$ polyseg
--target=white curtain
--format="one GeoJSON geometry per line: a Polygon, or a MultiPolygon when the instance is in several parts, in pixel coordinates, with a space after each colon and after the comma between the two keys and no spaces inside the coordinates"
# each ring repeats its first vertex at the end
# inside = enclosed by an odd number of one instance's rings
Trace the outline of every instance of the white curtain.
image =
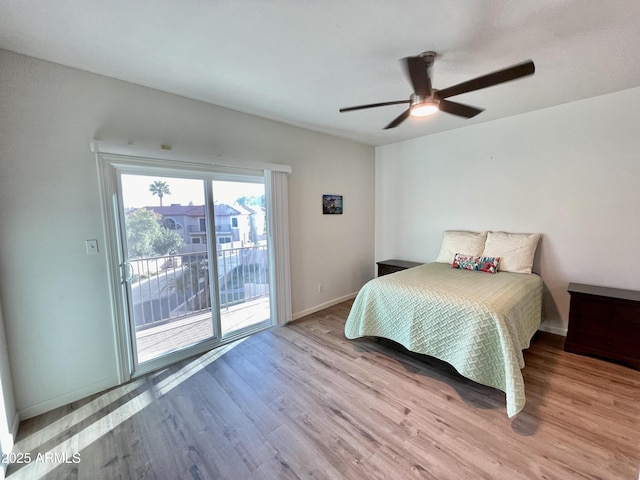
{"type": "Polygon", "coordinates": [[[284,325],[292,320],[290,268],[289,243],[288,206],[288,173],[283,171],[264,170],[267,207],[270,254],[270,283],[272,304],[271,309],[272,317],[277,325],[284,325]]]}

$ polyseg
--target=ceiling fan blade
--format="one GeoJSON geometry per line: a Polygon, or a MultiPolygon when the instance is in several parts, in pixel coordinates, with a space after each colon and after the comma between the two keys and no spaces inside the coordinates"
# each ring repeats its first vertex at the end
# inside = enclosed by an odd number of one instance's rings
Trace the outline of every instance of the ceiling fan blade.
{"type": "Polygon", "coordinates": [[[385,127],[383,128],[385,129],[389,129],[394,128],[408,118],[410,113],[410,109],[407,109],[407,110],[397,117],[385,127]]]}
{"type": "Polygon", "coordinates": [[[397,101],[393,101],[371,104],[357,106],[342,108],[338,111],[345,112],[363,109],[379,107],[393,105],[402,104],[406,104],[410,103],[410,100],[401,100],[397,101]]]}
{"type": "Polygon", "coordinates": [[[418,56],[408,57],[403,59],[405,63],[405,67],[414,90],[414,93],[418,95],[430,96],[432,92],[432,87],[427,64],[424,57],[418,56]]]}
{"type": "Polygon", "coordinates": [[[441,99],[489,87],[533,74],[535,71],[535,64],[530,60],[520,64],[479,77],[450,87],[437,91],[436,96],[441,99]]]}
{"type": "Polygon", "coordinates": [[[463,117],[467,118],[471,118],[477,115],[484,110],[478,108],[443,99],[439,103],[439,110],[444,112],[463,117]]]}

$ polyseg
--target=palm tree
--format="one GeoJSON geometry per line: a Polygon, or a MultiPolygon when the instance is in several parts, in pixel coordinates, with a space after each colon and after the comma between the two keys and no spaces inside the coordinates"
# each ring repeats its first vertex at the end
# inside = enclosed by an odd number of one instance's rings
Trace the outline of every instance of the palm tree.
{"type": "Polygon", "coordinates": [[[154,195],[157,195],[160,200],[160,206],[162,206],[162,200],[164,195],[169,195],[171,194],[169,186],[167,182],[159,180],[155,180],[149,187],[149,191],[154,195]]]}

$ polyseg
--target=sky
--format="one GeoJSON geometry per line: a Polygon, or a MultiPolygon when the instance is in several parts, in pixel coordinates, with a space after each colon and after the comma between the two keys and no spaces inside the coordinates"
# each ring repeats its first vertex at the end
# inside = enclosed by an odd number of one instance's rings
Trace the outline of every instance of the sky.
{"type": "MultiPolygon", "coordinates": [[[[122,181],[123,199],[125,208],[151,206],[160,206],[158,195],[152,195],[148,187],[156,180],[166,181],[172,194],[163,196],[163,206],[174,204],[189,205],[190,201],[195,205],[204,205],[204,189],[202,180],[167,177],[123,174],[122,181]]],[[[234,203],[237,198],[244,196],[259,196],[264,194],[264,185],[260,183],[252,183],[221,181],[214,181],[214,200],[219,203],[234,203]]]]}

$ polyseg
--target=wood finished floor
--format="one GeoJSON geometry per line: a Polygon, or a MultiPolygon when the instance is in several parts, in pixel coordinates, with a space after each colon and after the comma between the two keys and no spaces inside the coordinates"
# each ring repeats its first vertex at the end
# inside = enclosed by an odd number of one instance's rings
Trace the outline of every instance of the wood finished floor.
{"type": "Polygon", "coordinates": [[[431,358],[407,353],[393,344],[366,339],[348,341],[342,333],[351,302],[345,302],[285,326],[268,330],[229,346],[21,423],[15,452],[30,452],[31,463],[9,465],[8,479],[281,479],[311,478],[344,479],[575,479],[638,480],[640,462],[640,371],[562,351],[562,337],[539,333],[525,353],[526,408],[512,420],[506,417],[504,394],[462,378],[446,364],[431,358]]]}

